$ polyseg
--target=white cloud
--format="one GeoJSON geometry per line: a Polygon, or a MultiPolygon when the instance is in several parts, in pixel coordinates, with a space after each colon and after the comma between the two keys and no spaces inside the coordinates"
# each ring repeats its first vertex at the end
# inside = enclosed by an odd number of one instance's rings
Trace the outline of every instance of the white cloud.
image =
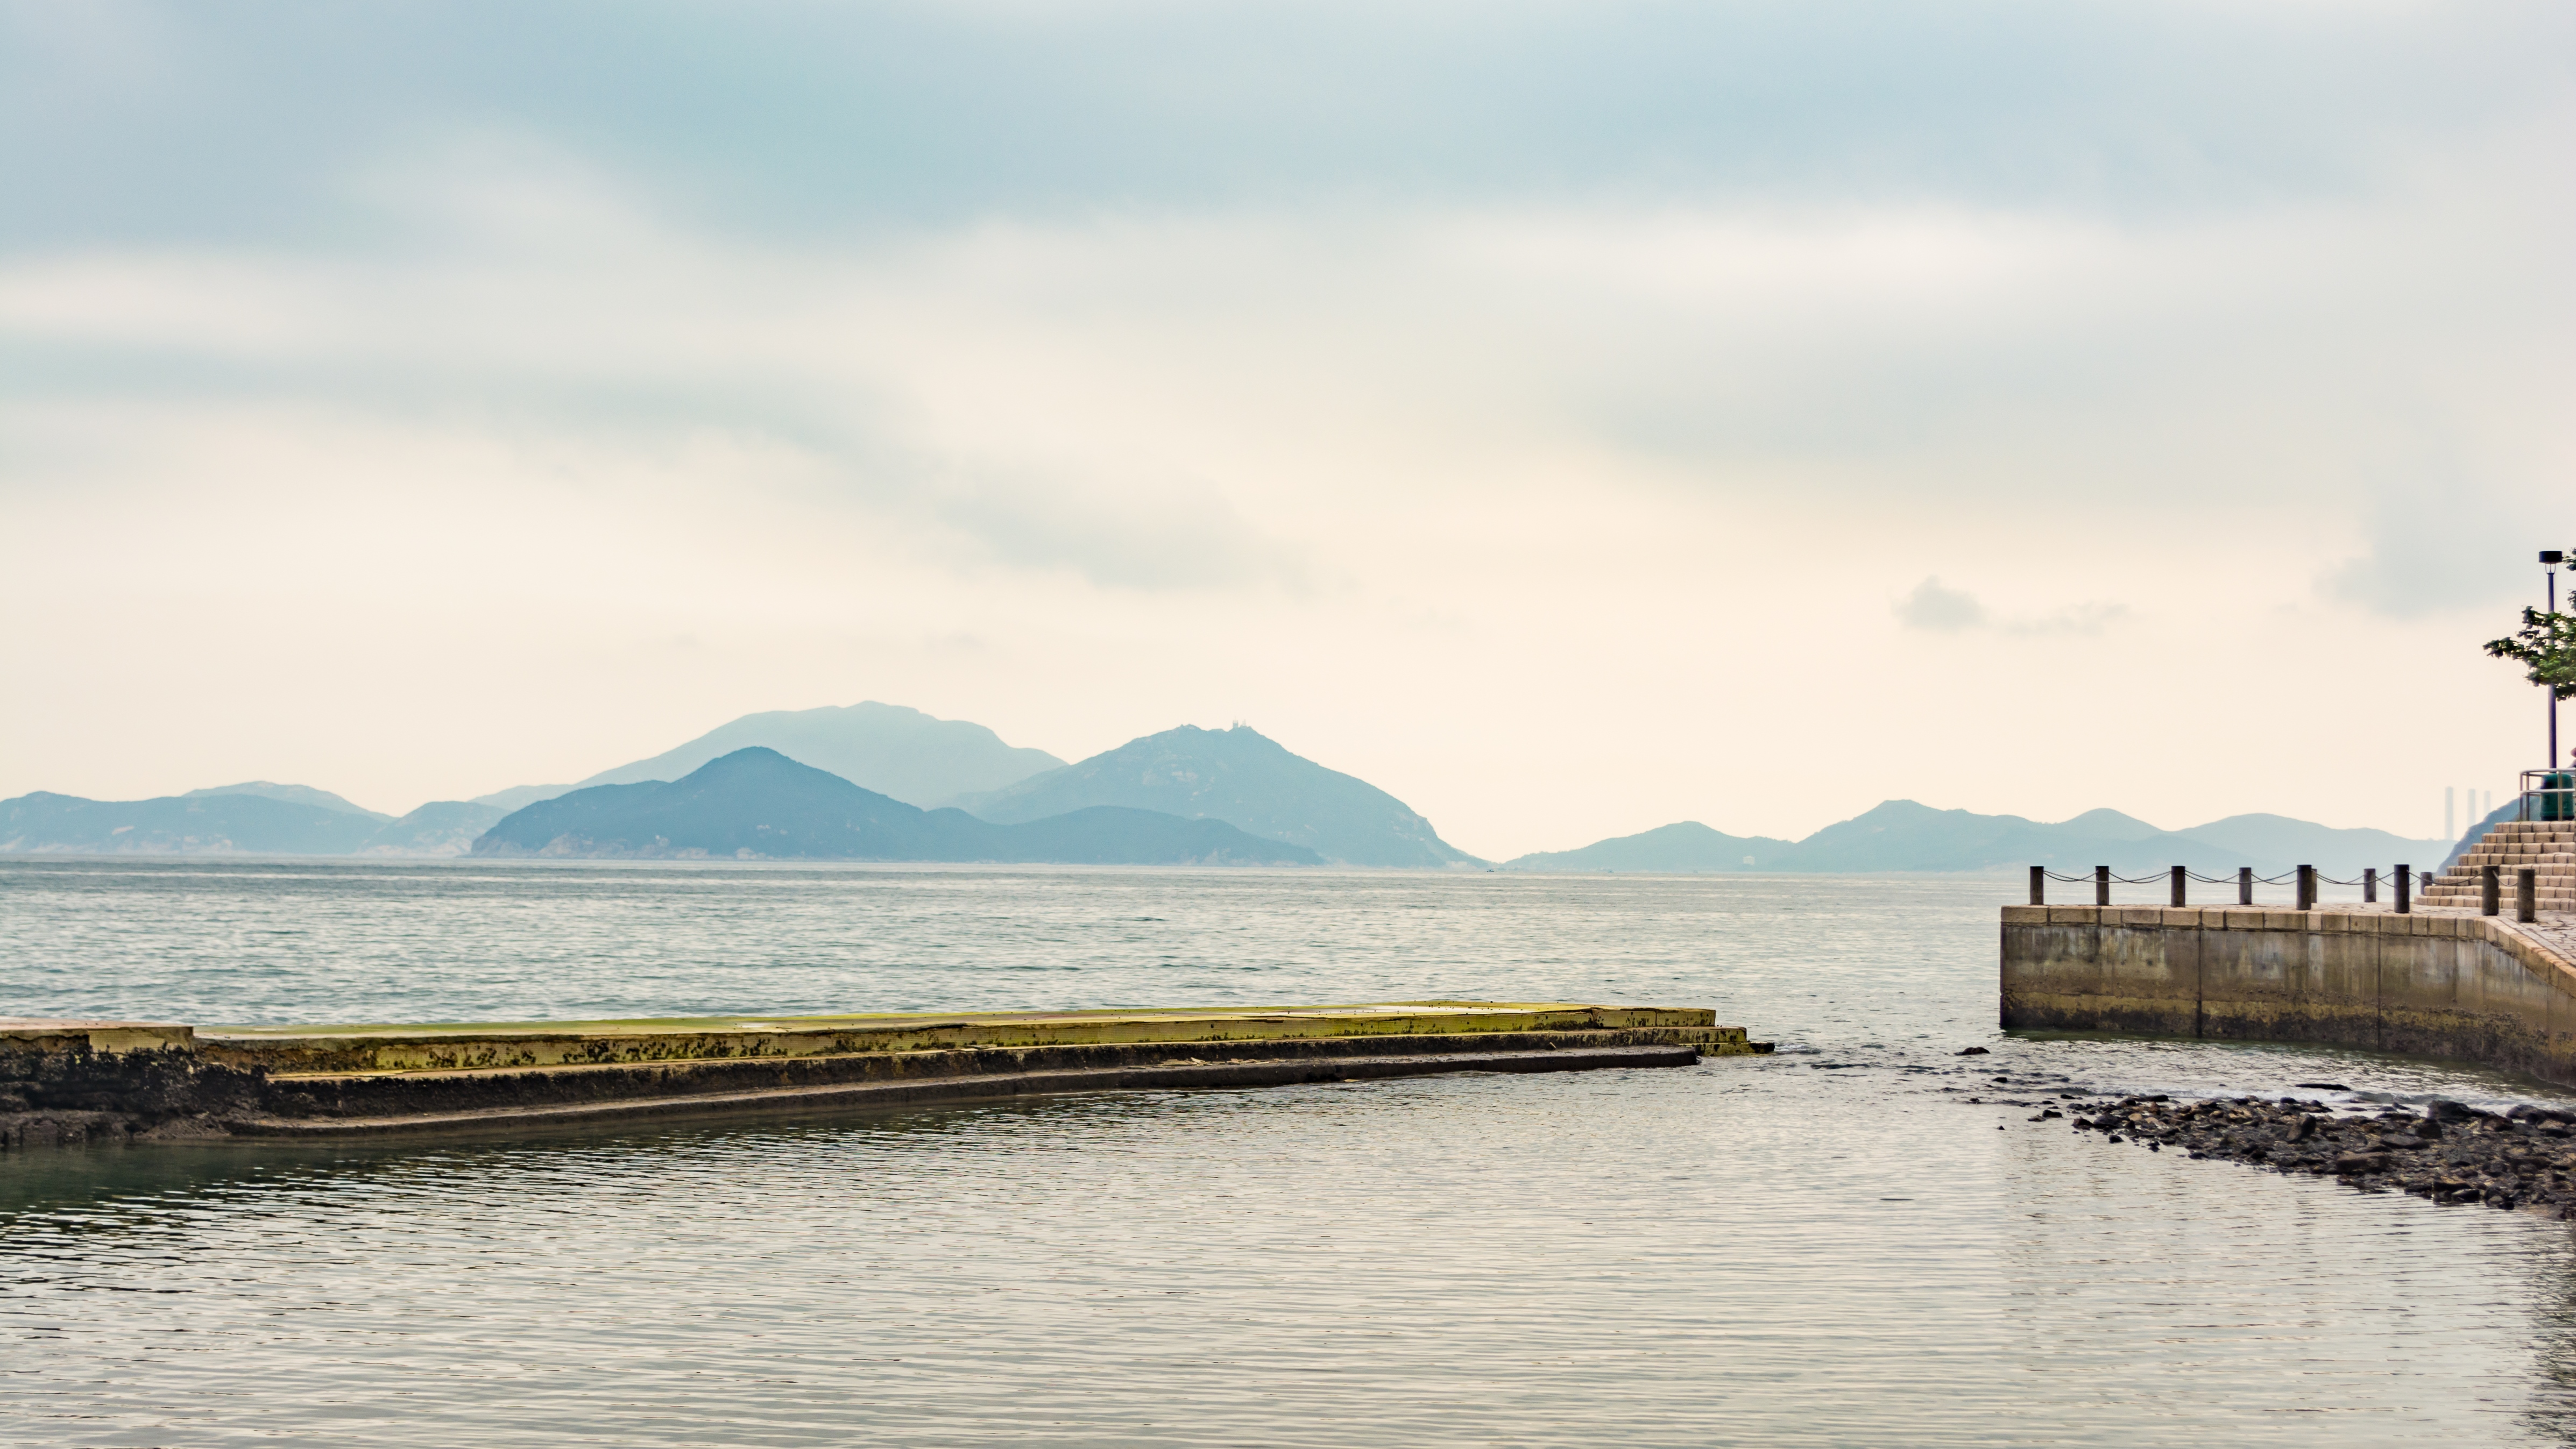
{"type": "Polygon", "coordinates": [[[1937,577],[1927,577],[1911,593],[1897,603],[1895,611],[1900,620],[1910,627],[1935,632],[1957,632],[1986,626],[1988,619],[1984,606],[1972,595],[1942,586],[1937,577]]]}

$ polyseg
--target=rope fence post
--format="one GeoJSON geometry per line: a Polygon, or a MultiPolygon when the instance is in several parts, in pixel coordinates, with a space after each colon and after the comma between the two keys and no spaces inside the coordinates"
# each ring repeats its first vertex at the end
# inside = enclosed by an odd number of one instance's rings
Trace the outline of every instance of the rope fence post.
{"type": "Polygon", "coordinates": [[[2095,871],[2095,906],[2106,907],[2110,905],[2111,872],[2109,866],[2096,866],[2095,871]]]}
{"type": "Polygon", "coordinates": [[[2536,923],[2537,915],[2536,867],[2521,867],[2516,870],[2516,920],[2520,923],[2536,923]]]}
{"type": "Polygon", "coordinates": [[[2238,874],[2238,905],[2250,907],[2253,903],[2253,869],[2249,866],[2240,868],[2238,874]]]}
{"type": "Polygon", "coordinates": [[[2365,904],[2375,904],[2378,898],[2378,869],[2374,867],[2363,870],[2363,899],[2365,904]]]}
{"type": "Polygon", "coordinates": [[[2302,912],[2313,910],[2316,904],[2317,888],[2316,868],[2311,865],[2303,864],[2297,867],[2296,894],[2296,909],[2302,912]]]}
{"type": "Polygon", "coordinates": [[[2395,867],[2395,912],[2401,914],[2411,914],[2413,873],[2410,865],[2401,863],[2395,867]]]}
{"type": "Polygon", "coordinates": [[[2500,867],[2493,865],[2481,866],[2480,879],[2480,898],[2481,914],[2485,916],[2496,916],[2500,914],[2500,867]]]}
{"type": "Polygon", "coordinates": [[[2035,865],[2029,868],[2029,905],[2040,906],[2046,903],[2045,897],[2046,867],[2035,865]]]}
{"type": "Polygon", "coordinates": [[[2177,864],[2170,869],[2170,903],[2172,907],[2181,908],[2187,905],[2187,884],[2186,867],[2177,864]]]}

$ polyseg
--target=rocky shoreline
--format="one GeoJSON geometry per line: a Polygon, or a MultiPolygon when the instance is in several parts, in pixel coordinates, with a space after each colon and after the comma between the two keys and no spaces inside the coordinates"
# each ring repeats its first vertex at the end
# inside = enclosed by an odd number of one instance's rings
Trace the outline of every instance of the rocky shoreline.
{"type": "Polygon", "coordinates": [[[2121,1096],[2103,1101],[2081,1090],[2060,1092],[2057,1104],[1969,1097],[1969,1103],[2041,1107],[2028,1121],[2066,1119],[2077,1133],[2099,1132],[2106,1142],[2249,1163],[2277,1171],[2335,1178],[2366,1192],[2400,1190],[2435,1201],[2545,1211],[2562,1220],[2576,1220],[2576,1110],[2523,1104],[2500,1114],[2442,1098],[2431,1101],[2422,1112],[2391,1104],[2370,1115],[2342,1115],[2321,1099],[2291,1097],[2179,1099],[2163,1094],[2121,1096]]]}

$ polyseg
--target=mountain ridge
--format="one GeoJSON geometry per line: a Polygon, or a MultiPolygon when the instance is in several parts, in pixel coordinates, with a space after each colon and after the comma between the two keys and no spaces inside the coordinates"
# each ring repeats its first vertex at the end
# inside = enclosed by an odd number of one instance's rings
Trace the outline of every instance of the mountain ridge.
{"type": "Polygon", "coordinates": [[[893,862],[1133,864],[1317,864],[1321,858],[1298,846],[1257,838],[1221,822],[1112,806],[1091,807],[1027,822],[994,823],[953,808],[924,810],[757,745],[712,760],[679,780],[604,784],[530,804],[495,824],[473,843],[472,855],[642,859],[871,860],[893,862]]]}
{"type": "Polygon", "coordinates": [[[2168,831],[2117,811],[2097,808],[2055,824],[1961,810],[1940,810],[1909,800],[1890,800],[1848,820],[1833,823],[1798,841],[1768,841],[1769,853],[1751,848],[1752,842],[1688,821],[1567,851],[1531,853],[1504,863],[1518,870],[1625,870],[1662,873],[1703,873],[1720,870],[1812,873],[1997,871],[2036,864],[2071,872],[2104,864],[2125,875],[2182,865],[2206,874],[2229,872],[2247,864],[2269,875],[2296,864],[2312,864],[2334,876],[2401,862],[2429,868],[2444,856],[2444,842],[2411,840],[2373,829],[2338,829],[2275,815],[2241,814],[2183,831],[2168,831]],[[1648,849],[1647,843],[1683,826],[1695,826],[1717,840],[1744,844],[1732,864],[1721,850],[1648,849]],[[1759,863],[1739,862],[1748,853],[1759,863]]]}
{"type": "Polygon", "coordinates": [[[303,803],[296,799],[219,790],[135,801],[101,801],[40,791],[0,802],[0,854],[227,854],[339,856],[363,854],[446,855],[465,851],[464,830],[478,833],[499,818],[499,812],[461,802],[432,802],[398,818],[303,803]]]}
{"type": "Polygon", "coordinates": [[[1330,862],[1367,866],[1442,868],[1485,864],[1441,839],[1428,820],[1379,787],[1295,754],[1244,724],[1219,731],[1187,725],[1134,739],[1116,748],[993,791],[961,797],[953,803],[980,818],[1009,824],[1101,804],[1153,810],[1186,818],[1216,818],[1256,836],[1310,849],[1330,862]]]}
{"type": "Polygon", "coordinates": [[[870,790],[921,808],[935,808],[962,794],[999,788],[1066,763],[1045,750],[1007,745],[991,728],[970,721],[942,719],[909,707],[868,700],[852,705],[757,712],[737,717],[671,749],[598,772],[569,785],[519,786],[475,798],[473,803],[500,805],[512,811],[574,790],[604,785],[676,780],[718,757],[749,747],[765,747],[870,790]]]}

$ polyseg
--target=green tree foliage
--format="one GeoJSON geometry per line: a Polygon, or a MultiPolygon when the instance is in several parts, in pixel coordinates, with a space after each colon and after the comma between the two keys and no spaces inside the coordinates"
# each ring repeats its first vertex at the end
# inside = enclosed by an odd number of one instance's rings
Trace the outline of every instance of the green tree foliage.
{"type": "Polygon", "coordinates": [[[2492,656],[2527,664],[2529,679],[2551,689],[2555,698],[2576,697],[2576,613],[2546,612],[2526,607],[2522,612],[2523,627],[2513,635],[2488,642],[2483,649],[2492,656]]]}

